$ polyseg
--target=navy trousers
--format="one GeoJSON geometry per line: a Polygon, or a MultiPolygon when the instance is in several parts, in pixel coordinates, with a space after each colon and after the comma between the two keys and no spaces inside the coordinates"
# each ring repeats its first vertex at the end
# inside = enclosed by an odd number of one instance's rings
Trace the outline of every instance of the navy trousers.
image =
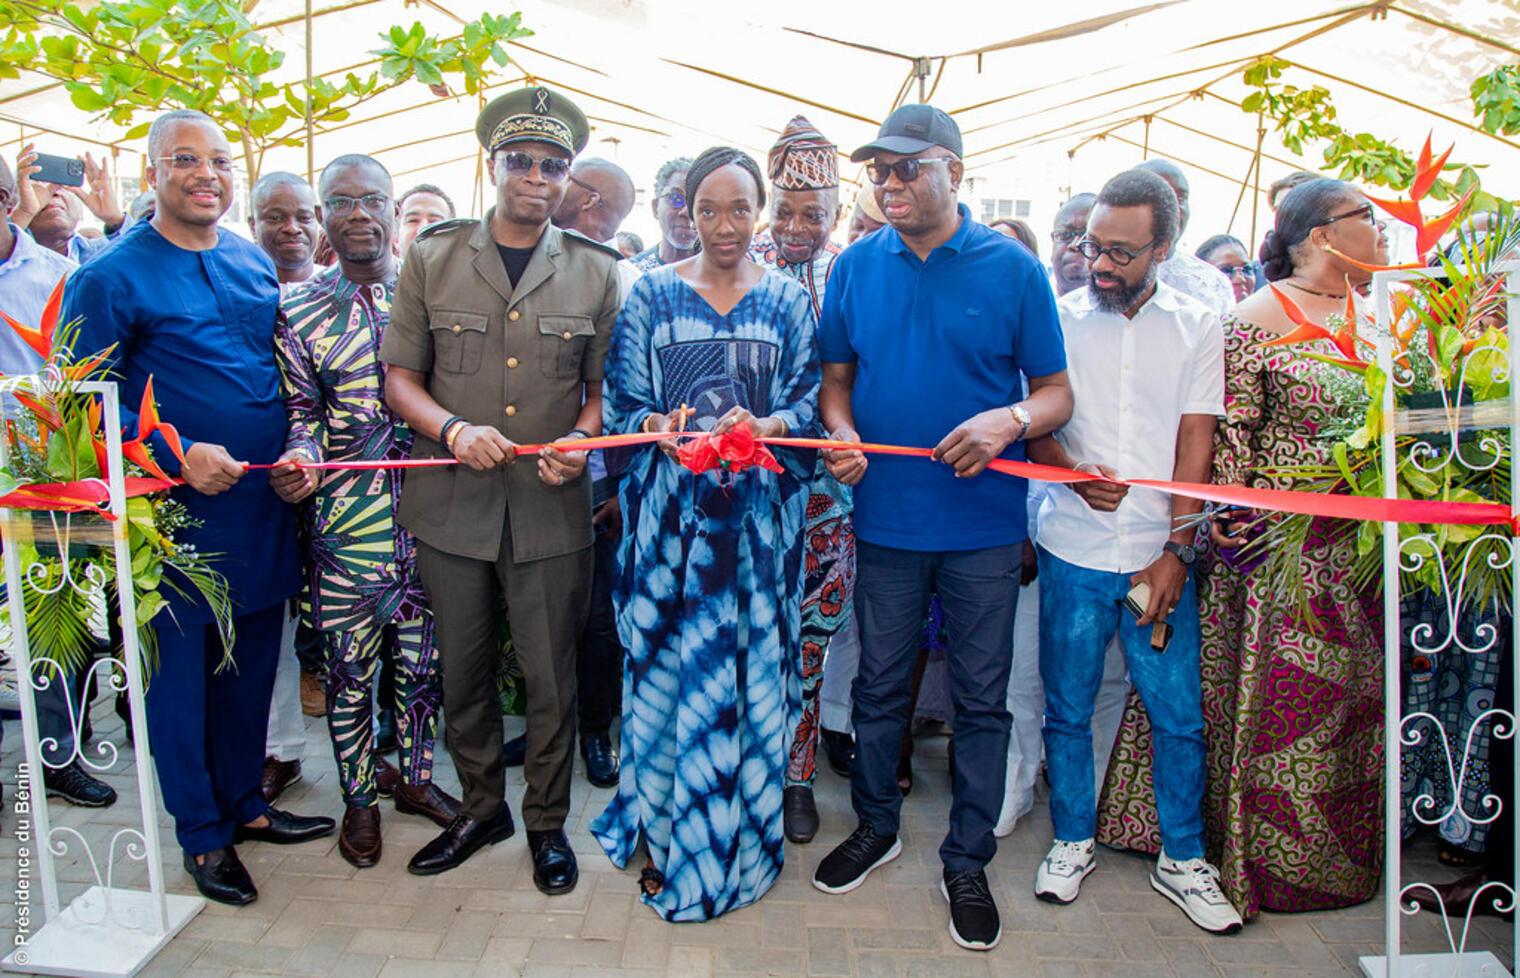
{"type": "Polygon", "coordinates": [[[947,834],[939,851],[944,866],[953,871],[981,870],[997,850],[993,829],[1001,809],[1011,718],[1006,706],[1022,543],[970,551],[924,552],[901,550],[857,541],[856,611],[861,644],[860,669],[852,687],[857,757],[851,780],[852,803],[858,818],[882,834],[897,834],[902,797],[895,781],[903,731],[909,720],[912,679],[931,593],[939,593],[949,640],[947,656],[954,713],[953,740],[957,764],[947,834]]]}
{"type": "Polygon", "coordinates": [[[235,616],[235,664],[217,672],[223,652],[214,624],[158,627],[159,670],[149,678],[146,701],[151,748],[165,806],[174,818],[178,843],[187,854],[200,855],[231,845],[235,828],[259,817],[268,809],[260,790],[267,722],[284,617],[284,601],[265,609],[235,616]]]}

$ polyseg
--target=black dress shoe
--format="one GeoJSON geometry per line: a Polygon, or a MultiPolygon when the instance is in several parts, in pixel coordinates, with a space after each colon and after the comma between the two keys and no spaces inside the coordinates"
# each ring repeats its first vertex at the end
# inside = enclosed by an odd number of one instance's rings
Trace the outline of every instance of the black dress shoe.
{"type": "Polygon", "coordinates": [[[417,852],[408,864],[408,871],[415,875],[431,875],[441,873],[460,865],[479,849],[510,838],[515,833],[515,825],[508,805],[504,801],[501,810],[493,817],[482,822],[462,813],[438,836],[417,852]]]}
{"type": "Polygon", "coordinates": [[[234,849],[230,846],[204,854],[202,863],[197,864],[194,855],[187,853],[183,854],[184,866],[193,879],[199,892],[209,900],[233,906],[242,906],[257,900],[257,891],[249,874],[240,861],[234,849]]]}
{"type": "Polygon", "coordinates": [[[847,733],[823,729],[822,738],[826,759],[831,769],[841,777],[849,779],[855,757],[855,744],[852,736],[847,733]]]}
{"type": "Polygon", "coordinates": [[[534,867],[533,877],[536,887],[547,895],[558,895],[567,893],[574,889],[578,880],[578,870],[576,858],[562,829],[541,831],[528,831],[527,835],[534,867]]]}
{"type": "Polygon", "coordinates": [[[783,798],[783,817],[784,831],[787,839],[795,843],[804,844],[813,840],[819,828],[819,818],[811,787],[804,785],[795,785],[784,788],[783,798]]]}
{"type": "Polygon", "coordinates": [[[525,764],[526,754],[526,734],[504,741],[502,751],[503,761],[506,767],[520,767],[525,764]]]}
{"type": "Polygon", "coordinates": [[[44,765],[44,776],[45,792],[48,797],[59,797],[73,805],[94,808],[108,807],[117,801],[117,794],[111,786],[87,773],[77,759],[61,768],[49,768],[44,765]]]}
{"type": "Polygon", "coordinates": [[[394,709],[380,709],[376,713],[373,748],[378,753],[387,754],[396,750],[398,745],[397,736],[396,718],[394,709]]]}
{"type": "Polygon", "coordinates": [[[308,817],[291,814],[271,807],[266,810],[268,825],[261,827],[238,826],[234,833],[234,841],[240,843],[246,841],[260,841],[275,844],[296,844],[329,835],[335,830],[335,821],[328,817],[308,817]]]}
{"type": "Polygon", "coordinates": [[[609,734],[582,737],[580,746],[582,757],[585,762],[588,781],[596,787],[605,788],[615,787],[618,783],[620,767],[619,754],[613,746],[609,734]]]}

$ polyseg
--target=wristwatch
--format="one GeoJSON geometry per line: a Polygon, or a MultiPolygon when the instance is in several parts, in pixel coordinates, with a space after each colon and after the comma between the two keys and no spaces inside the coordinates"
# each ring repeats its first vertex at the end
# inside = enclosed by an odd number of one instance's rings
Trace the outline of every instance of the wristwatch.
{"type": "Polygon", "coordinates": [[[1021,427],[1018,437],[1015,441],[1022,440],[1027,433],[1032,423],[1032,417],[1022,403],[1019,403],[1008,406],[1008,409],[1016,421],[1020,423],[1021,427]]]}
{"type": "Polygon", "coordinates": [[[1196,557],[1196,550],[1192,545],[1182,544],[1169,540],[1164,545],[1164,550],[1173,554],[1186,566],[1191,567],[1196,557]]]}

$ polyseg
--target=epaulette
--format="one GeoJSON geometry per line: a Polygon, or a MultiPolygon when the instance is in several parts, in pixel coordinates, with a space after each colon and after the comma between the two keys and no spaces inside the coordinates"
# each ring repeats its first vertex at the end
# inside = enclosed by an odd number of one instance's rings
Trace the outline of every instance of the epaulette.
{"type": "Polygon", "coordinates": [[[622,253],[612,246],[595,240],[575,229],[562,229],[563,238],[572,239],[581,244],[590,245],[606,253],[619,260],[623,258],[622,253]]]}
{"type": "Polygon", "coordinates": [[[416,234],[414,240],[422,240],[443,233],[466,227],[473,228],[479,225],[479,218],[455,218],[426,226],[416,234]]]}

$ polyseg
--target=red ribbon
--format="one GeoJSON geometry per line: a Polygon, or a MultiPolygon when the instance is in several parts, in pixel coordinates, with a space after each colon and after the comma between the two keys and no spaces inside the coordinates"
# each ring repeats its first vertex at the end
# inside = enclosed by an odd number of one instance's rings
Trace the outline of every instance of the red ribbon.
{"type": "MultiPolygon", "coordinates": [[[[994,471],[1048,483],[1113,482],[1231,506],[1343,519],[1422,524],[1501,526],[1520,536],[1520,520],[1503,504],[1399,499],[1144,479],[1108,480],[1091,473],[1028,462],[994,458],[987,467],[994,471]]],[[[697,432],[637,433],[516,446],[517,456],[534,456],[546,448],[570,452],[648,444],[669,439],[686,439],[678,451],[682,464],[696,473],[725,468],[731,473],[757,466],[779,472],[780,466],[765,446],[839,450],[858,450],[871,454],[932,458],[931,448],[792,437],[745,438],[738,427],[723,437],[697,432]]],[[[0,507],[73,511],[103,509],[109,498],[103,479],[79,482],[28,485],[0,498],[0,507]]],[[[359,470],[420,468],[460,464],[453,458],[334,462],[294,462],[298,468],[322,470],[359,470]]],[[[160,491],[181,483],[150,478],[127,478],[128,497],[160,491]]],[[[270,469],[287,463],[259,463],[248,469],[270,469]]]]}

